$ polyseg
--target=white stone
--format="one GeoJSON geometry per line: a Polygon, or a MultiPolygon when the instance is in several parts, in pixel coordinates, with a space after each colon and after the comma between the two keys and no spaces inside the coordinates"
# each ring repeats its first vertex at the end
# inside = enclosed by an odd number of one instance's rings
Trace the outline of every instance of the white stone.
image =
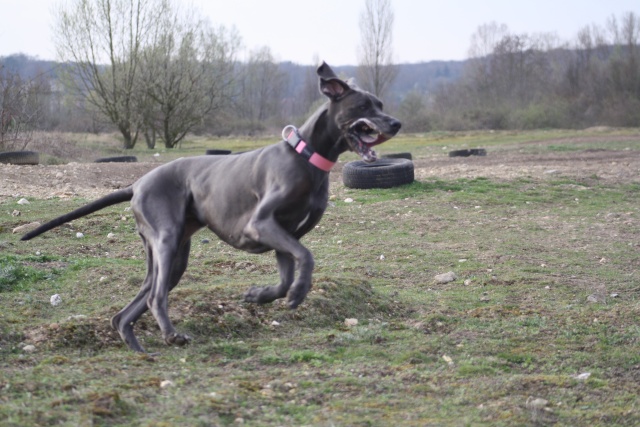
{"type": "Polygon", "coordinates": [[[352,318],[347,318],[346,320],[345,318],[344,324],[349,327],[356,326],[358,325],[358,319],[352,318]]]}
{"type": "Polygon", "coordinates": [[[455,273],[450,271],[450,272],[445,273],[438,275],[436,275],[434,279],[438,283],[443,284],[451,282],[456,280],[457,278],[456,274],[455,273]]]}

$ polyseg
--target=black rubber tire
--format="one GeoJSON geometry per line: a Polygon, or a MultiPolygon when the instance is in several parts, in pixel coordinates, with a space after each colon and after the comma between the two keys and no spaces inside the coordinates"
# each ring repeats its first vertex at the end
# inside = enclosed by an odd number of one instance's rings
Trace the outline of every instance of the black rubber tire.
{"type": "Polygon", "coordinates": [[[100,158],[95,160],[95,163],[101,163],[120,162],[136,162],[138,161],[137,157],[133,156],[116,156],[114,157],[108,157],[100,158]]]}
{"type": "Polygon", "coordinates": [[[231,150],[217,149],[209,149],[205,151],[207,155],[227,155],[232,153],[232,151],[231,150]]]}
{"type": "Polygon", "coordinates": [[[8,164],[21,165],[39,165],[39,153],[31,151],[15,151],[13,152],[4,152],[0,153],[0,163],[8,164]]]}
{"type": "Polygon", "coordinates": [[[450,151],[449,153],[449,157],[468,157],[473,155],[480,156],[486,156],[486,150],[482,148],[477,148],[479,149],[467,149],[450,151]]]}
{"type": "Polygon", "coordinates": [[[371,163],[367,163],[363,161],[356,161],[345,164],[343,171],[343,182],[346,187],[360,189],[383,188],[389,188],[412,183],[414,180],[414,166],[412,160],[404,159],[383,158],[371,163]]]}
{"type": "Polygon", "coordinates": [[[401,158],[405,159],[412,160],[412,154],[409,152],[402,152],[400,153],[383,154],[382,157],[383,158],[401,158]]]}

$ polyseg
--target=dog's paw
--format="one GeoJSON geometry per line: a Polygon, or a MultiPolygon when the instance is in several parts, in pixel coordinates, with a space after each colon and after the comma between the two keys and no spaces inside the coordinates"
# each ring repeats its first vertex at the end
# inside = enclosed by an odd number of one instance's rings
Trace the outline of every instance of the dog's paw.
{"type": "Polygon", "coordinates": [[[189,335],[176,333],[173,333],[165,337],[165,341],[168,345],[183,346],[189,343],[192,339],[189,335]]]}
{"type": "Polygon", "coordinates": [[[304,300],[306,295],[300,295],[290,294],[288,300],[288,305],[290,309],[296,309],[304,300]]]}
{"type": "Polygon", "coordinates": [[[257,287],[253,286],[245,293],[244,298],[245,302],[261,304],[271,303],[275,300],[284,296],[280,290],[280,287],[266,286],[268,287],[257,287]]]}
{"type": "Polygon", "coordinates": [[[260,303],[259,298],[261,291],[262,288],[254,286],[253,286],[247,290],[244,296],[244,301],[250,303],[260,303]]]}

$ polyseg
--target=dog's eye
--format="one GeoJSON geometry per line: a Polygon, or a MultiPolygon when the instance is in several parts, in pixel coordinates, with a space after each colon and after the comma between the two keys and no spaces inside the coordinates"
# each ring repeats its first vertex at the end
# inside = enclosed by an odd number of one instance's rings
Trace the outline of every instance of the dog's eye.
{"type": "Polygon", "coordinates": [[[369,105],[367,103],[363,103],[358,106],[358,109],[361,111],[367,111],[369,109],[369,105]]]}

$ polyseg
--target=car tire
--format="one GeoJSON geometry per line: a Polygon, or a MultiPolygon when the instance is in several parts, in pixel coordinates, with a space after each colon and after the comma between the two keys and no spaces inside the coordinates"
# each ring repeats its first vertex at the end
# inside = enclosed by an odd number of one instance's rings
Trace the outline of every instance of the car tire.
{"type": "Polygon", "coordinates": [[[382,157],[383,158],[401,158],[405,159],[412,160],[412,154],[409,152],[402,152],[400,153],[383,154],[382,157]]]}
{"type": "Polygon", "coordinates": [[[346,187],[360,189],[383,188],[389,188],[411,183],[414,181],[414,166],[412,161],[407,159],[382,158],[372,163],[367,163],[363,161],[356,161],[345,164],[343,171],[343,182],[346,187]]]}
{"type": "Polygon", "coordinates": [[[207,155],[227,155],[232,153],[232,151],[231,150],[217,149],[209,149],[205,151],[207,155]]]}
{"type": "Polygon", "coordinates": [[[467,149],[450,151],[449,153],[449,157],[468,157],[473,155],[480,156],[486,156],[486,150],[482,148],[477,148],[479,149],[467,149]]]}
{"type": "Polygon", "coordinates": [[[133,156],[117,156],[113,157],[108,157],[100,158],[95,160],[95,163],[101,163],[122,162],[138,162],[137,157],[133,156]]]}
{"type": "Polygon", "coordinates": [[[39,165],[39,153],[31,151],[15,151],[13,152],[4,152],[0,153],[0,163],[8,164],[21,165],[39,165]]]}

